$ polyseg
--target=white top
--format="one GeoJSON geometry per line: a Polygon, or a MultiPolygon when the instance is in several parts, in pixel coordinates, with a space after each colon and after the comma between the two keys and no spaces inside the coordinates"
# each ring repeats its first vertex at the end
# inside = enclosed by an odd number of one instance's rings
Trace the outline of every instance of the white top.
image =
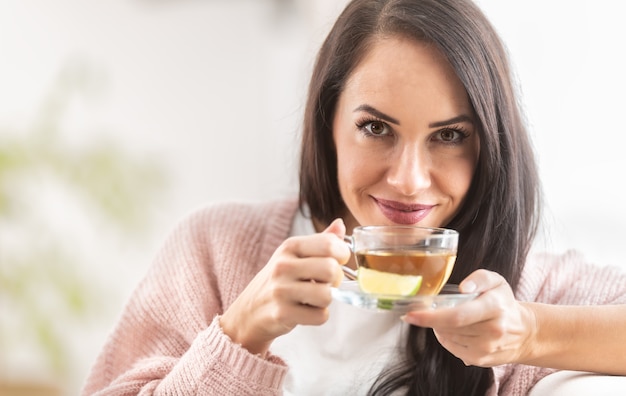
{"type": "MultiPolygon", "coordinates": [[[[321,326],[298,326],[289,333],[276,339],[271,346],[271,352],[285,360],[289,367],[283,389],[285,395],[339,395],[344,396],[365,394],[381,371],[398,352],[396,348],[400,339],[402,348],[408,325],[400,320],[401,313],[367,310],[333,300],[329,308],[329,320],[321,326]]],[[[315,232],[311,221],[298,212],[293,220],[291,236],[314,234],[315,232]]]]}

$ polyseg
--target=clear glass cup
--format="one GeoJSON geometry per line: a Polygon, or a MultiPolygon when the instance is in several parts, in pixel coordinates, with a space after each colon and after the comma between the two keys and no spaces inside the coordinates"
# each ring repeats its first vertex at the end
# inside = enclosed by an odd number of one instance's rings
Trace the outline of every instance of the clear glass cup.
{"type": "Polygon", "coordinates": [[[449,229],[412,226],[363,226],[354,228],[352,235],[344,238],[349,245],[355,256],[357,267],[357,277],[367,272],[370,277],[380,273],[395,274],[402,277],[385,277],[399,280],[403,277],[421,277],[421,284],[415,294],[419,296],[430,296],[439,294],[451,275],[456,259],[459,235],[457,231],[449,229]],[[361,268],[368,270],[374,271],[361,271],[361,268]]]}

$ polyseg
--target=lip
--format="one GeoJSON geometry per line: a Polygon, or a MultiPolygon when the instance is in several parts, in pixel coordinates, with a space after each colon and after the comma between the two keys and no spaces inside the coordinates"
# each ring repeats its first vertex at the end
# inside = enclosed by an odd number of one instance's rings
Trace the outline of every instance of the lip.
{"type": "Polygon", "coordinates": [[[415,203],[405,203],[396,201],[373,198],[374,200],[385,217],[396,224],[409,225],[417,223],[426,217],[436,205],[421,204],[415,203]]]}

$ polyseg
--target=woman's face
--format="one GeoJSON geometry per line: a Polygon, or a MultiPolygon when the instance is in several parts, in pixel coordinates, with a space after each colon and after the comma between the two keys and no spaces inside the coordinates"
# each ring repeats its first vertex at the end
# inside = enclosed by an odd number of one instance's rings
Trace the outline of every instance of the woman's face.
{"type": "Polygon", "coordinates": [[[438,227],[446,225],[458,211],[469,189],[479,156],[480,141],[471,105],[464,87],[445,58],[434,46],[398,37],[377,39],[349,77],[339,97],[333,124],[333,136],[337,152],[339,185],[341,194],[349,212],[344,219],[349,230],[358,225],[405,224],[438,227]]]}

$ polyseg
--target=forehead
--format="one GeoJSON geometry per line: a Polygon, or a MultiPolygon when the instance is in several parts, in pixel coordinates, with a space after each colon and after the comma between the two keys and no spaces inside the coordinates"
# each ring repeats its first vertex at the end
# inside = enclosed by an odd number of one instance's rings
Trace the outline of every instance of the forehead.
{"type": "Polygon", "coordinates": [[[468,111],[469,102],[465,88],[449,62],[443,54],[434,44],[398,36],[378,37],[372,40],[366,52],[347,79],[342,94],[351,95],[365,95],[382,98],[399,97],[406,95],[411,97],[452,102],[463,111],[468,111]]]}

